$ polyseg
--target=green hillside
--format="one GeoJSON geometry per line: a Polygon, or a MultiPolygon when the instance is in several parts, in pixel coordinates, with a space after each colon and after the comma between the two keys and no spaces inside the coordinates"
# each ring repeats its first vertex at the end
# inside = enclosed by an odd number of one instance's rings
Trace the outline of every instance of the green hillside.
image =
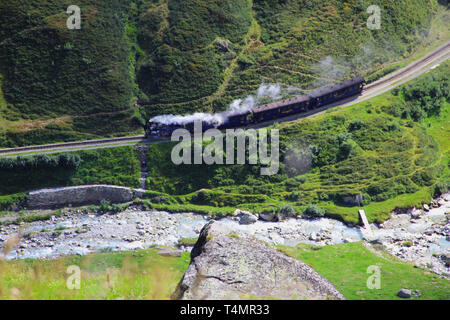
{"type": "Polygon", "coordinates": [[[165,144],[152,144],[148,152],[148,161],[150,170],[147,187],[153,190],[179,196],[166,197],[174,200],[154,207],[178,211],[193,210],[191,205],[208,206],[201,211],[210,211],[215,214],[229,214],[237,207],[255,212],[276,211],[285,214],[297,215],[313,208],[313,214],[319,215],[323,214],[353,223],[358,223],[357,203],[347,198],[363,195],[361,203],[370,221],[385,221],[393,209],[415,206],[427,201],[435,194],[446,191],[450,183],[449,156],[450,72],[449,62],[405,85],[372,99],[341,110],[335,109],[314,118],[274,125],[280,132],[280,171],[274,176],[260,176],[260,165],[175,165],[171,160],[171,149],[165,144]]]}
{"type": "MultiPolygon", "coordinates": [[[[174,143],[148,144],[147,159],[148,174],[147,185],[148,191],[139,202],[145,207],[174,212],[199,212],[218,217],[233,213],[237,207],[255,212],[276,212],[282,215],[300,215],[304,213],[332,217],[351,223],[358,223],[357,204],[347,198],[363,195],[361,203],[370,221],[385,221],[395,208],[408,208],[429,201],[432,196],[447,191],[450,184],[450,100],[450,61],[410,82],[375,98],[342,109],[336,108],[316,117],[274,125],[280,132],[280,171],[274,176],[260,176],[261,165],[175,165],[170,158],[174,143]],[[156,197],[164,200],[150,202],[156,197]]],[[[9,158],[0,158],[0,181],[4,182],[0,188],[0,211],[13,209],[28,190],[46,187],[92,184],[112,184],[133,187],[138,187],[140,177],[139,152],[127,147],[68,152],[58,155],[9,158]]]]}
{"type": "Polygon", "coordinates": [[[78,1],[82,15],[82,30],[68,30],[66,26],[68,0],[31,1],[3,0],[0,4],[0,147],[7,147],[143,133],[143,125],[151,116],[170,113],[181,114],[194,111],[213,111],[225,109],[233,99],[245,97],[256,90],[262,82],[278,83],[306,90],[356,75],[377,77],[397,67],[391,64],[449,39],[448,27],[444,23],[449,18],[448,11],[435,0],[395,1],[377,0],[382,10],[382,26],[380,30],[370,30],[365,26],[369,14],[365,11],[373,1],[248,0],[114,0],[78,1]]]}

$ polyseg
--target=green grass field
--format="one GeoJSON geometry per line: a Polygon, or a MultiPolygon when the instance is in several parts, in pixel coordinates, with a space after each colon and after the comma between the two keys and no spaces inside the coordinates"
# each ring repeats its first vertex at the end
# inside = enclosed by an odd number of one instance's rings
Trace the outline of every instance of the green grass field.
{"type": "Polygon", "coordinates": [[[159,256],[156,249],[129,252],[109,253],[101,253],[84,256],[68,257],[51,260],[0,261],[0,299],[64,300],[95,299],[105,299],[109,300],[118,299],[137,300],[146,299],[155,300],[168,299],[187,268],[189,263],[189,256],[186,252],[181,258],[165,257],[159,256]],[[68,266],[78,266],[81,270],[81,282],[80,290],[69,290],[67,286],[67,280],[70,275],[67,271],[68,266]]]}
{"type": "Polygon", "coordinates": [[[348,300],[389,300],[400,299],[397,295],[398,291],[403,288],[420,291],[421,295],[419,299],[424,300],[450,300],[450,280],[442,279],[432,273],[416,268],[410,263],[406,263],[381,251],[372,251],[365,247],[362,242],[344,244],[319,247],[308,245],[300,245],[294,248],[282,246],[278,248],[283,252],[306,263],[331,282],[348,300]],[[367,280],[372,274],[367,272],[368,266],[376,266],[380,268],[381,274],[381,289],[368,289],[367,280]]]}
{"type": "MultiPolygon", "coordinates": [[[[51,260],[0,261],[0,299],[154,299],[168,299],[187,268],[189,264],[189,256],[186,252],[181,258],[162,257],[153,249],[128,252],[91,254],[86,256],[67,257],[51,260]],[[68,290],[67,285],[68,274],[67,267],[73,265],[81,267],[81,290],[68,290]]],[[[380,251],[371,251],[360,242],[320,247],[301,245],[295,247],[278,246],[278,249],[287,254],[308,264],[333,284],[348,300],[360,300],[399,299],[396,295],[401,288],[420,291],[421,295],[419,299],[428,300],[446,300],[450,298],[450,282],[424,270],[414,268],[412,264],[403,262],[380,251]],[[381,272],[381,289],[368,289],[367,280],[370,275],[367,271],[368,266],[378,266],[381,272]]]]}

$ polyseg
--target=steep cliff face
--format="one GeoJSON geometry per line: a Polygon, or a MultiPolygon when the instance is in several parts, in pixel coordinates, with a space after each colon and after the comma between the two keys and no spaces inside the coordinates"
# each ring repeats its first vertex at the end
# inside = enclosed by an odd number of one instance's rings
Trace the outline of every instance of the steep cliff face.
{"type": "Polygon", "coordinates": [[[173,297],[179,299],[241,299],[259,297],[282,299],[345,299],[331,283],[306,264],[287,256],[265,244],[247,235],[235,233],[224,224],[220,222],[210,222],[202,230],[197,242],[191,253],[191,263],[183,278],[179,284],[173,297]]]}

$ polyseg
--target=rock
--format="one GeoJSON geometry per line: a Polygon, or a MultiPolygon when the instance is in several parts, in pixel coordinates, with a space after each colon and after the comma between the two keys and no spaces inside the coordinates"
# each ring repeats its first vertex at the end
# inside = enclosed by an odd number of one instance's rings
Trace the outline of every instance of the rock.
{"type": "Polygon", "coordinates": [[[419,210],[413,209],[411,212],[411,218],[414,219],[419,219],[421,214],[422,214],[421,210],[419,210]]]}
{"type": "Polygon", "coordinates": [[[428,212],[430,209],[431,208],[427,205],[429,204],[423,204],[423,209],[428,212]]]}
{"type": "Polygon", "coordinates": [[[247,225],[250,224],[257,222],[258,218],[257,216],[250,212],[237,209],[234,213],[234,215],[238,216],[240,218],[239,220],[239,224],[247,225]]]}
{"type": "Polygon", "coordinates": [[[404,289],[404,288],[400,290],[397,294],[398,297],[403,298],[411,298],[411,290],[407,289],[404,289]]]}
{"type": "Polygon", "coordinates": [[[166,257],[181,257],[183,253],[181,250],[176,249],[167,247],[163,247],[158,251],[158,255],[166,257]]]}
{"type": "Polygon", "coordinates": [[[317,241],[318,237],[317,239],[317,234],[316,232],[312,232],[309,237],[309,240],[313,241],[317,241]]]}
{"type": "Polygon", "coordinates": [[[372,233],[373,234],[368,234],[364,236],[364,240],[365,240],[371,244],[380,245],[384,244],[383,243],[383,242],[379,235],[374,234],[372,233]]]}
{"type": "Polygon", "coordinates": [[[166,197],[161,196],[157,196],[153,198],[150,201],[150,202],[155,203],[162,203],[166,201],[167,200],[166,197]]]}
{"type": "Polygon", "coordinates": [[[310,267],[302,262],[286,255],[251,236],[231,229],[229,225],[219,221],[210,221],[202,230],[198,240],[191,252],[191,262],[188,269],[176,289],[173,298],[178,299],[221,299],[242,299],[248,297],[271,297],[277,299],[345,299],[334,286],[310,267]]]}
{"type": "Polygon", "coordinates": [[[228,40],[223,40],[219,39],[214,43],[219,46],[220,50],[224,52],[228,52],[229,50],[230,41],[228,40]]]}
{"type": "Polygon", "coordinates": [[[270,213],[259,213],[258,215],[261,220],[269,222],[278,220],[277,219],[277,214],[274,212],[270,213]]]}
{"type": "Polygon", "coordinates": [[[413,295],[417,298],[421,296],[423,294],[418,290],[414,290],[413,295]]]}

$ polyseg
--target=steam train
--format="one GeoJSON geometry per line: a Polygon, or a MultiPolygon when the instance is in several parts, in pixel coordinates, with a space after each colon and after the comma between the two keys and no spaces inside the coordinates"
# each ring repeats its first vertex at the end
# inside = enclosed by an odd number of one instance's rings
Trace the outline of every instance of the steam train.
{"type": "MultiPolygon", "coordinates": [[[[223,123],[205,122],[202,123],[202,130],[205,131],[211,128],[225,129],[245,126],[251,124],[274,120],[295,114],[299,114],[307,112],[346,98],[351,96],[358,95],[361,93],[365,84],[365,79],[361,77],[352,78],[337,85],[324,88],[309,94],[275,102],[254,107],[249,111],[242,113],[228,116],[223,123]]],[[[180,128],[184,128],[193,133],[194,126],[193,122],[181,124],[174,123],[170,124],[165,124],[155,121],[149,121],[145,136],[157,136],[166,137],[171,136],[172,132],[180,128]]]]}

